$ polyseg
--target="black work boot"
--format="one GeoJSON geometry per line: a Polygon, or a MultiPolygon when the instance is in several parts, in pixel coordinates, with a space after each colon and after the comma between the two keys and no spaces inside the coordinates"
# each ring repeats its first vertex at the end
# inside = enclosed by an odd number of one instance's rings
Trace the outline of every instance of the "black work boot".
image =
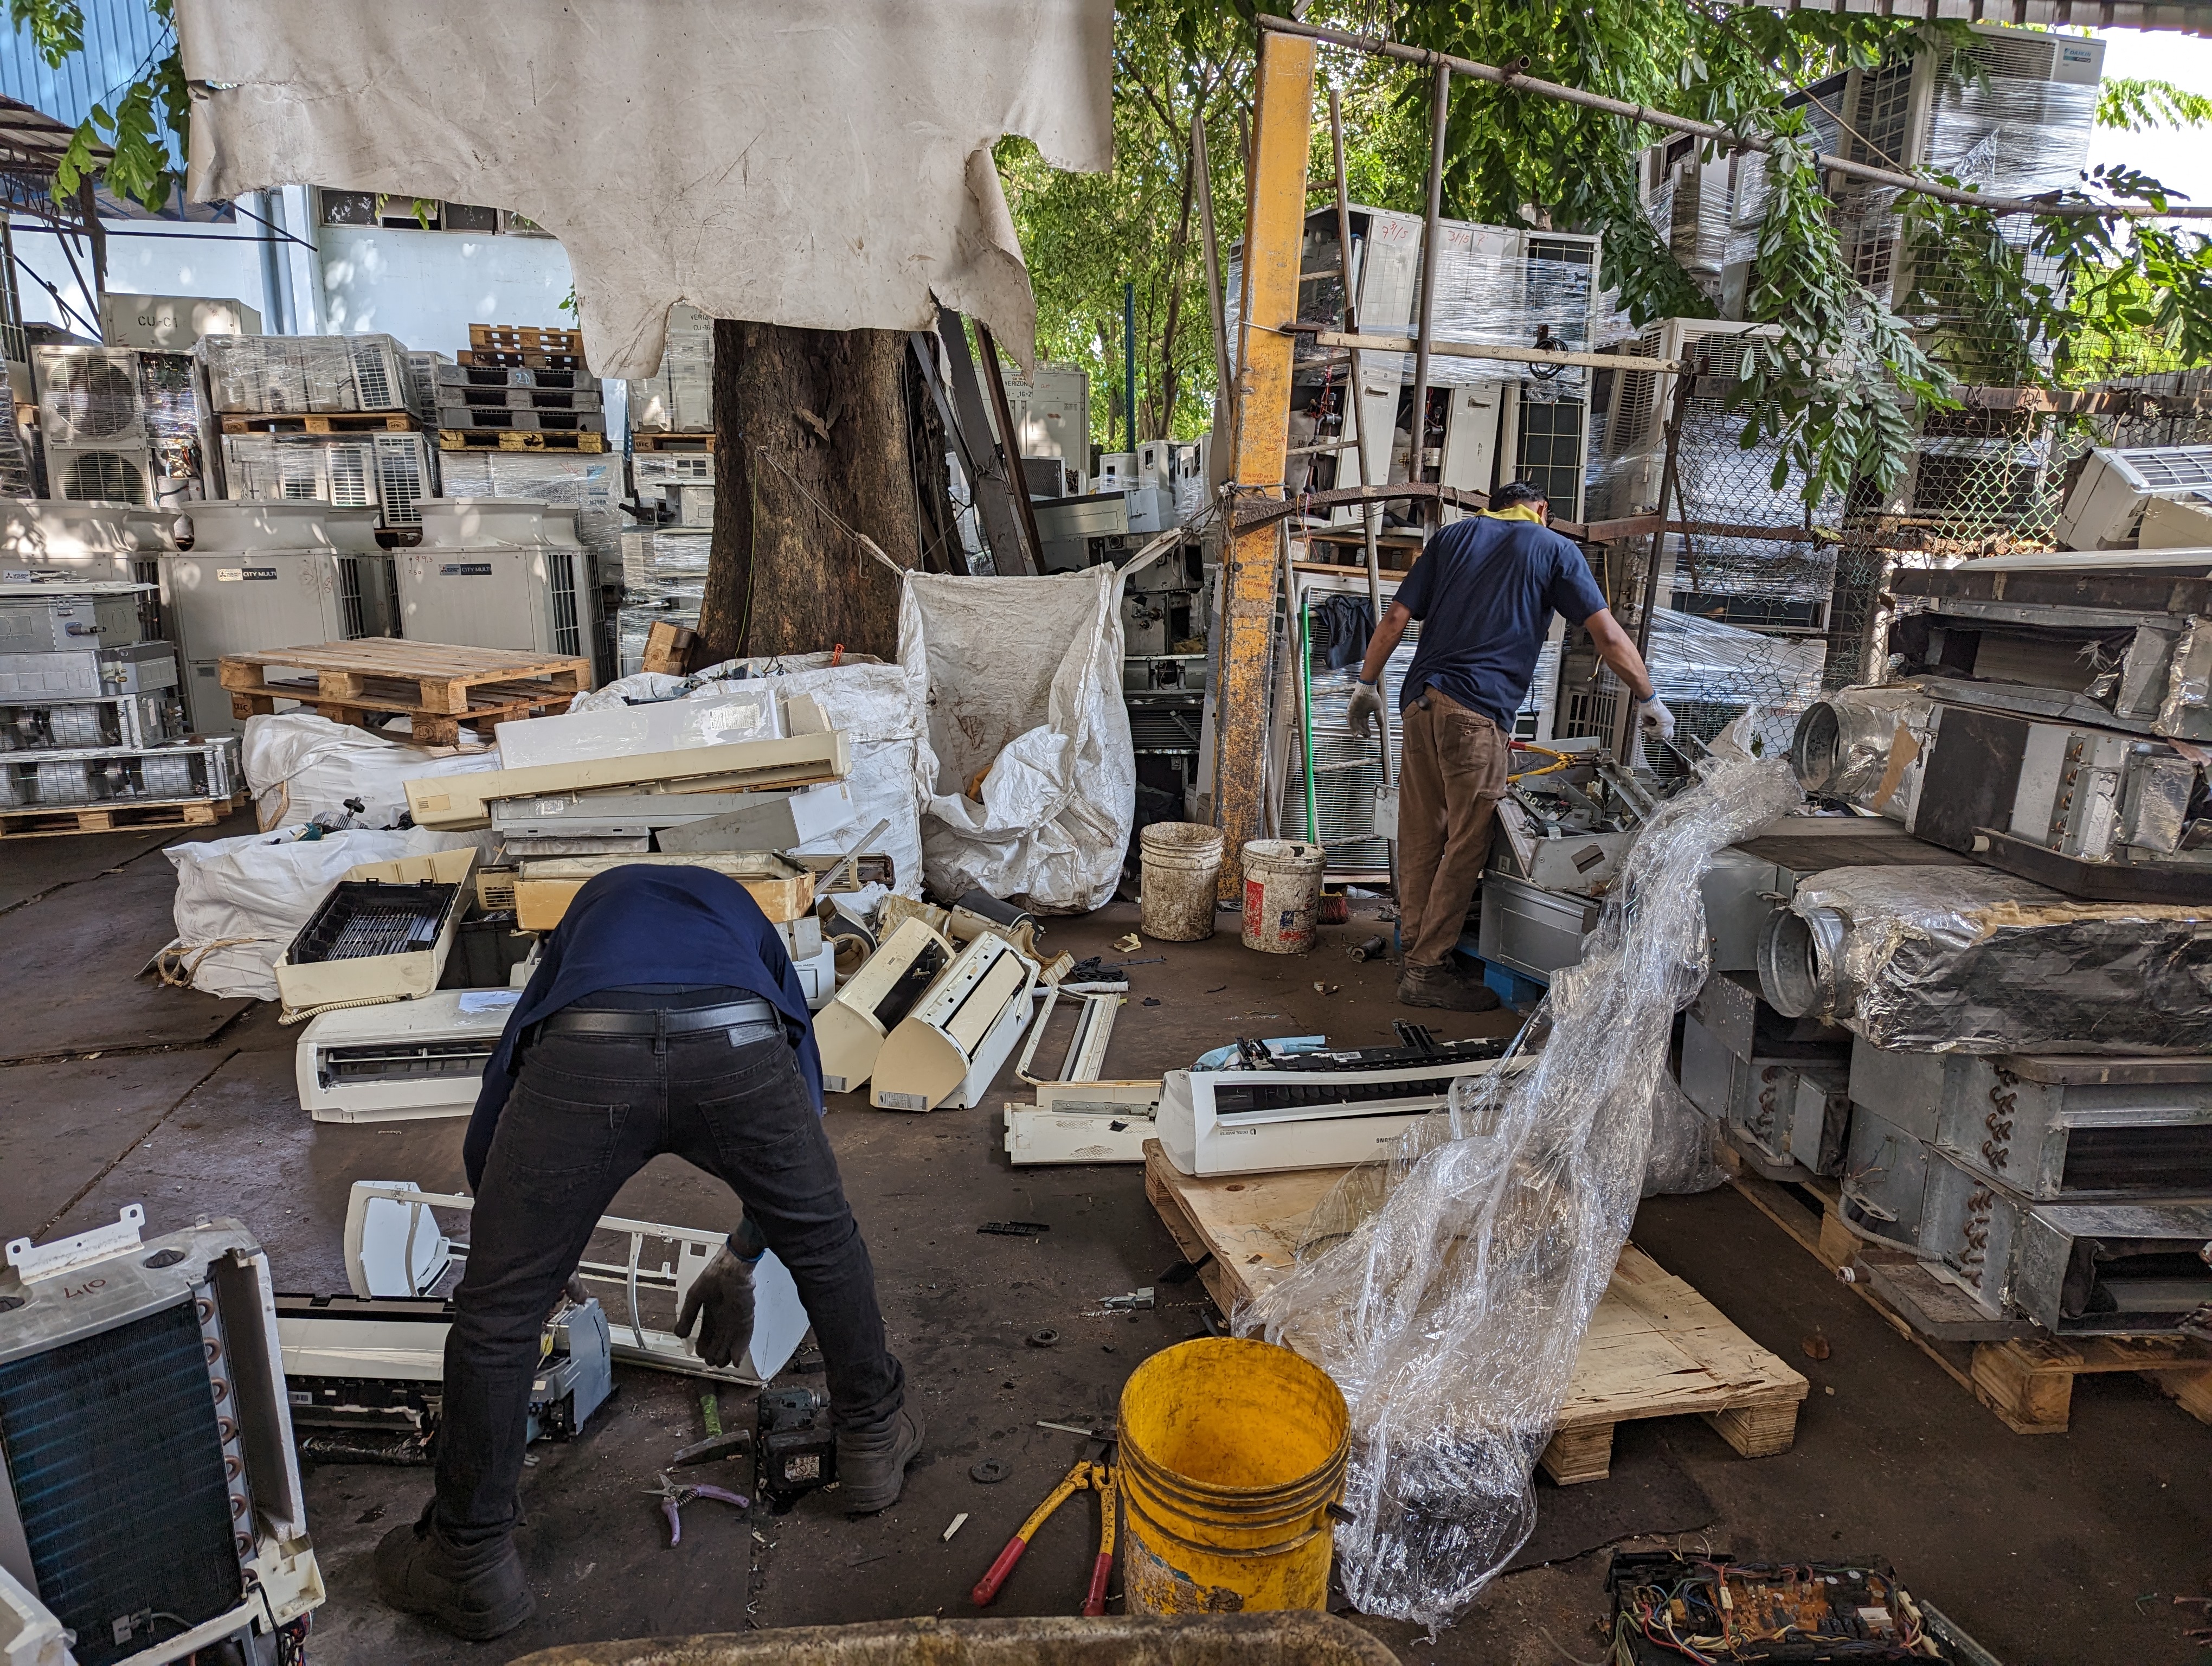
{"type": "Polygon", "coordinates": [[[1395,992],[1395,999],[1400,1005],[1464,1012],[1485,1012],[1497,1009],[1502,1003],[1499,996],[1480,981],[1464,975],[1449,962],[1440,966],[1428,967],[1402,964],[1395,992]]]}
{"type": "Polygon", "coordinates": [[[434,1529],[431,1506],[427,1506],[419,1520],[392,1529],[380,1541],[373,1558],[380,1594],[389,1606],[402,1612],[423,1615],[444,1630],[466,1641],[483,1641],[498,1637],[525,1623],[534,1613],[535,1602],[511,1538],[503,1537],[467,1548],[453,1547],[434,1529]]]}
{"type": "Polygon", "coordinates": [[[836,1471],[844,1511],[852,1515],[872,1514],[890,1506],[901,1494],[906,1468],[921,1450],[923,1426],[910,1410],[904,1408],[872,1428],[838,1431],[836,1437],[836,1471]]]}

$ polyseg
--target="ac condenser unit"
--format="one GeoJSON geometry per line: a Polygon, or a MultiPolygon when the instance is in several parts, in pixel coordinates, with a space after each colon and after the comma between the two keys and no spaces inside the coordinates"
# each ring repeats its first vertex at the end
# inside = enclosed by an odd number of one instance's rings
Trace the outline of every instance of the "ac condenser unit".
{"type": "Polygon", "coordinates": [[[2182,447],[2093,449],[2064,500],[2054,527],[2054,538],[2063,548],[2076,550],[2100,550],[2135,547],[2148,504],[2158,499],[2182,500],[2212,493],[2212,446],[2182,447]]]}
{"type": "Polygon", "coordinates": [[[27,1237],[9,1242],[0,1285],[0,1425],[7,1458],[0,1480],[0,1569],[28,1596],[0,1601],[0,1642],[10,1660],[75,1660],[81,1666],[136,1666],[220,1656],[228,1640],[245,1661],[276,1660],[278,1633],[298,1642],[325,1592],[307,1528],[267,1257],[240,1223],[221,1219],[142,1243],[143,1207],[131,1205],[117,1224],[35,1248],[27,1237]],[[47,1653],[18,1653],[22,1639],[37,1636],[41,1611],[66,1633],[47,1653]]]}
{"type": "Polygon", "coordinates": [[[142,446],[135,449],[80,447],[48,444],[46,453],[49,488],[56,496],[149,506],[153,502],[153,472],[149,452],[142,446]]]}
{"type": "Polygon", "coordinates": [[[338,437],[313,435],[225,435],[227,496],[237,502],[315,502],[342,508],[375,508],[383,526],[418,526],[420,501],[436,494],[433,456],[425,436],[412,433],[380,433],[338,437]]]}
{"type": "Polygon", "coordinates": [[[333,508],[319,502],[208,502],[194,505],[195,548],[159,556],[163,616],[173,630],[185,663],[185,698],[195,733],[236,733],[243,727],[218,679],[219,661],[224,654],[398,634],[392,557],[375,543],[374,514],[368,510],[333,508]]]}
{"type": "Polygon", "coordinates": [[[145,449],[146,436],[137,354],[128,350],[42,345],[33,350],[42,434],[49,447],[145,449]]]}
{"type": "MultiPolygon", "coordinates": [[[[1663,459],[1664,427],[1674,398],[1673,373],[1630,370],[1613,373],[1607,393],[1601,455],[1607,461],[1603,480],[1594,491],[1589,514],[1610,518],[1625,518],[1656,509],[1663,459]]],[[[1676,318],[1656,320],[1644,328],[1636,351],[1643,356],[1674,361],[1705,361],[1708,374],[1721,379],[1741,375],[1746,350],[1753,337],[1775,338],[1779,333],[1778,327],[1723,320],[1676,318]]]]}
{"type": "Polygon", "coordinates": [[[549,512],[543,502],[514,499],[429,498],[420,502],[423,541],[396,561],[403,635],[459,644],[558,655],[587,655],[593,639],[592,606],[596,589],[588,553],[574,538],[571,514],[549,512]]]}

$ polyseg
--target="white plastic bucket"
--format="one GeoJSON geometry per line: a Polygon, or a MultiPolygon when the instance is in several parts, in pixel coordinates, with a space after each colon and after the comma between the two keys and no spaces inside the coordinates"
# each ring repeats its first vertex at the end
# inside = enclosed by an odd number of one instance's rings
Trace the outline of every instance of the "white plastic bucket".
{"type": "Polygon", "coordinates": [[[1243,941],[1246,947],[1273,953],[1300,953],[1312,949],[1316,939],[1316,916],[1325,866],[1325,851],[1319,844],[1262,839],[1244,844],[1242,854],[1243,877],[1243,941]]]}
{"type": "Polygon", "coordinates": [[[1215,928],[1216,895],[1224,849],[1223,833],[1209,825],[1188,823],[1158,823],[1143,828],[1139,836],[1141,878],[1140,930],[1144,936],[1172,941],[1194,941],[1211,937],[1215,928]]]}

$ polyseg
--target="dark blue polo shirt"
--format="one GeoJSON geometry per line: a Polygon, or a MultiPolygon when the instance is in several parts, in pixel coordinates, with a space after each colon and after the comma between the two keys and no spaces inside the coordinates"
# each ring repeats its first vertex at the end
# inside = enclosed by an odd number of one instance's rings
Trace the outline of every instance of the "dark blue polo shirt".
{"type": "Polygon", "coordinates": [[[596,993],[643,985],[726,986],[757,994],[777,1009],[818,1112],[823,1107],[820,1062],[804,991],[776,929],[738,882],[712,870],[688,866],[632,864],[602,871],[583,885],[546,942],[538,966],[513,1012],[488,1067],[464,1141],[465,1165],[471,1188],[478,1187],[493,1134],[514,1083],[516,1041],[523,1029],[596,993]]]}
{"type": "Polygon", "coordinates": [[[1564,537],[1531,521],[1473,516],[1443,527],[1431,538],[1395,596],[1423,626],[1401,692],[1401,710],[1428,687],[1509,728],[1525,696],[1554,611],[1577,626],[1607,605],[1578,547],[1564,537]]]}

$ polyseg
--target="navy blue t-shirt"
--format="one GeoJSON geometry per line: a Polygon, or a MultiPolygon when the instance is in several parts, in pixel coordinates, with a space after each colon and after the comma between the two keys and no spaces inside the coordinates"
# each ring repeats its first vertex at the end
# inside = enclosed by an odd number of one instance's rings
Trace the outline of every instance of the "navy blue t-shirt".
{"type": "Polygon", "coordinates": [[[1554,611],[1577,625],[1607,605],[1577,547],[1565,538],[1531,521],[1477,516],[1457,520],[1432,535],[1395,596],[1423,626],[1401,694],[1401,711],[1428,687],[1508,728],[1524,699],[1554,611]]]}
{"type": "Polygon", "coordinates": [[[471,1189],[479,1186],[494,1130],[514,1084],[516,1040],[523,1029],[598,992],[646,985],[726,986],[754,993],[770,1002],[781,1017],[817,1112],[823,1108],[820,1060],[803,990],[777,930],[740,884],[713,870],[686,866],[630,864],[604,871],[586,882],[547,940],[538,966],[507,1022],[489,1064],[464,1142],[465,1165],[471,1189]]]}

